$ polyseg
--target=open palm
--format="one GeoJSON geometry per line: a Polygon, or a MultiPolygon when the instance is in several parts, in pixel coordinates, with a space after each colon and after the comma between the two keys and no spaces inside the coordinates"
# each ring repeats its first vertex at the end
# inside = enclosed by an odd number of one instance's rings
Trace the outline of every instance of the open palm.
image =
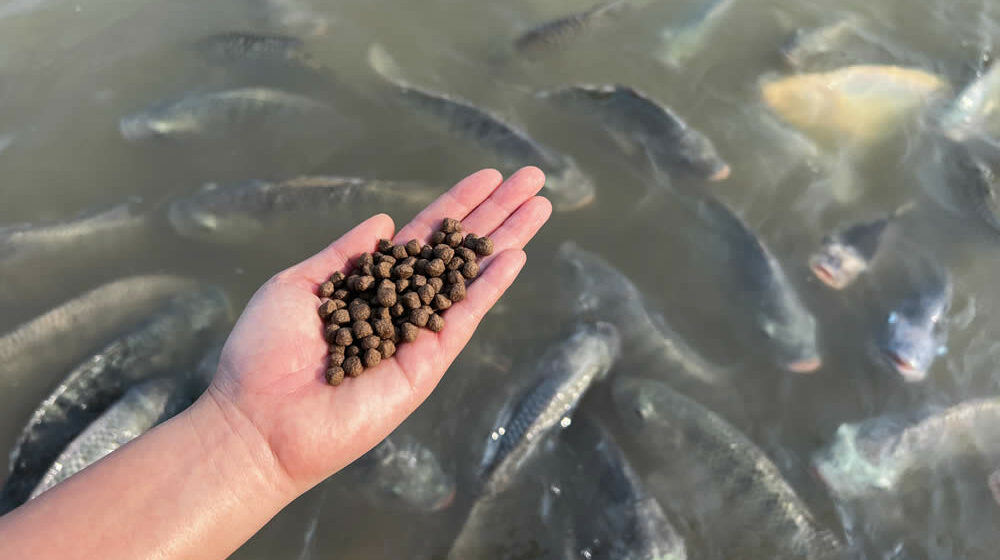
{"type": "Polygon", "coordinates": [[[536,195],[545,182],[543,173],[529,166],[505,180],[494,170],[483,170],[464,179],[421,212],[395,235],[393,220],[383,213],[366,220],[316,255],[274,276],[254,294],[226,343],[211,393],[229,404],[256,428],[293,484],[310,487],[340,469],[376,445],[426,399],[472,335],[484,315],[511,284],[525,263],[523,248],[551,215],[551,203],[536,195]],[[482,275],[469,286],[467,298],[445,312],[446,327],[438,334],[423,329],[415,342],[401,345],[394,356],[356,378],[350,378],[335,389],[324,384],[328,347],[317,311],[320,302],[316,288],[336,270],[348,272],[351,260],[364,251],[373,251],[379,238],[390,238],[399,244],[415,238],[425,243],[446,216],[461,219],[464,230],[494,238],[495,254],[481,261],[482,275]]]}

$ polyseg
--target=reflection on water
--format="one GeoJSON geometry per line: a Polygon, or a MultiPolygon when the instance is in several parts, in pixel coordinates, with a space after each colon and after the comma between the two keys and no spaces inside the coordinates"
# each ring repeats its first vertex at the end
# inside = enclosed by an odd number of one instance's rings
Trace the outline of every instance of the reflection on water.
{"type": "MultiPolygon", "coordinates": [[[[530,246],[530,265],[426,404],[400,429],[425,444],[457,482],[455,501],[441,512],[421,513],[374,503],[351,472],[336,475],[277,515],[235,558],[444,558],[473,507],[484,445],[502,408],[524,386],[546,346],[562,339],[581,310],[601,308],[582,294],[550,297],[573,286],[554,263],[565,240],[600,256],[636,285],[625,305],[644,305],[642,325],[615,325],[633,340],[673,331],[726,381],[673,386],[709,407],[759,446],[822,526],[862,558],[992,558],[1000,539],[1000,507],[990,492],[1000,458],[993,425],[970,421],[953,453],[919,462],[881,492],[859,498],[831,493],[811,465],[843,446],[841,424],[874,426],[838,464],[857,477],[880,464],[870,446],[936,410],[997,393],[998,277],[996,175],[994,42],[1000,27],[1000,7],[988,0],[835,0],[684,0],[680,2],[313,0],[128,1],[0,0],[0,241],[0,271],[0,330],[5,331],[105,282],[138,274],[189,275],[224,287],[237,309],[275,271],[312,253],[365,217],[390,205],[397,223],[405,223],[425,199],[474,169],[494,165],[509,173],[522,155],[550,168],[553,195],[576,193],[530,246]],[[406,199],[365,192],[282,224],[261,212],[315,210],[315,204],[255,197],[234,186],[279,184],[304,176],[357,177],[427,190],[406,199]],[[436,95],[431,110],[407,101],[398,86],[368,66],[373,44],[380,44],[409,84],[436,95]],[[823,237],[883,218],[902,208],[871,238],[823,237]],[[583,83],[588,97],[582,109],[545,94],[583,83]],[[74,225],[98,223],[105,236],[74,246],[74,225]],[[860,255],[865,265],[842,287],[834,270],[860,255]],[[711,167],[688,173],[670,163],[698,161],[698,157],[711,154],[711,167]],[[211,192],[213,211],[178,215],[211,192]],[[10,236],[26,223],[48,226],[43,236],[10,236]],[[268,35],[272,41],[240,44],[236,31],[268,35]],[[789,340],[809,340],[809,352],[787,353],[789,340]],[[439,99],[459,100],[483,111],[459,111],[439,99]],[[820,268],[809,257],[830,244],[820,268]]],[[[585,507],[583,486],[602,482],[572,465],[589,451],[561,452],[557,438],[522,472],[518,488],[501,502],[496,546],[510,558],[585,558],[621,547],[587,541],[567,514],[585,507]]],[[[772,558],[753,546],[734,556],[720,547],[712,528],[760,527],[752,520],[728,519],[715,482],[640,446],[616,411],[609,384],[598,381],[578,406],[602,420],[686,543],[688,558],[772,558]]],[[[56,369],[15,384],[2,397],[21,417],[0,422],[0,442],[12,446],[35,402],[67,373],[56,369]]],[[[615,376],[683,378],[625,342],[615,376]]],[[[680,446],[677,457],[701,456],[680,446]]]]}

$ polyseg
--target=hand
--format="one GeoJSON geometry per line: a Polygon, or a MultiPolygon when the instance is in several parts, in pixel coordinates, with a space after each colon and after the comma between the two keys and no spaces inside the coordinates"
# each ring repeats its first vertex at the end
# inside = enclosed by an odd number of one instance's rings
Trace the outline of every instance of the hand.
{"type": "Polygon", "coordinates": [[[551,203],[536,195],[546,180],[538,168],[523,168],[501,184],[502,176],[492,169],[471,174],[421,212],[393,237],[394,226],[390,217],[381,213],[365,221],[315,256],[274,276],[257,291],[240,317],[223,350],[218,373],[207,394],[244,439],[258,433],[280,476],[286,476],[294,491],[301,492],[328,477],[374,447],[426,399],[471,337],[482,318],[511,284],[527,260],[522,249],[551,215],[551,203]],[[444,217],[461,219],[464,230],[493,238],[495,254],[481,261],[482,274],[469,286],[466,299],[452,306],[444,315],[446,326],[439,334],[423,329],[415,342],[401,345],[394,356],[356,378],[348,378],[338,387],[325,386],[328,345],[323,336],[323,324],[318,315],[318,286],[337,270],[348,272],[350,260],[362,252],[374,251],[378,238],[391,238],[398,244],[415,238],[425,243],[444,217]]]}

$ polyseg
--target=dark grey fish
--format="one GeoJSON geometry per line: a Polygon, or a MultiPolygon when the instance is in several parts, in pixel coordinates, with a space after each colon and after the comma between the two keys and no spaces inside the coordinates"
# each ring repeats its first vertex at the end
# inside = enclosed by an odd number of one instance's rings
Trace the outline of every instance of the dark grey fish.
{"type": "Polygon", "coordinates": [[[910,203],[889,214],[874,220],[850,224],[837,229],[824,237],[820,249],[810,256],[809,265],[815,276],[831,288],[838,290],[843,289],[850,285],[864,272],[868,269],[880,249],[884,235],[891,224],[914,206],[910,203]]]}
{"type": "Polygon", "coordinates": [[[654,164],[663,171],[678,171],[712,181],[719,181],[727,179],[731,172],[729,165],[721,158],[712,142],[704,134],[692,128],[669,108],[640,92],[628,87],[619,85],[576,85],[540,94],[557,103],[594,117],[603,122],[621,143],[633,149],[643,150],[654,164]]]}
{"type": "Polygon", "coordinates": [[[809,373],[819,368],[822,363],[817,345],[816,320],[803,303],[786,276],[780,264],[763,243],[744,222],[723,204],[713,199],[704,198],[697,201],[697,214],[709,231],[694,233],[702,241],[712,236],[719,247],[707,251],[710,257],[721,259],[725,270],[740,291],[740,305],[746,307],[756,324],[758,333],[775,354],[779,366],[796,373],[809,373]]]}
{"type": "Polygon", "coordinates": [[[205,341],[226,327],[231,319],[230,305],[223,292],[216,288],[206,288],[174,297],[169,304],[151,317],[144,325],[113,342],[76,367],[40,405],[26,425],[10,458],[10,474],[0,494],[0,510],[6,512],[24,502],[63,449],[87,426],[133,385],[159,375],[187,368],[201,355],[205,341]]]}
{"type": "Polygon", "coordinates": [[[374,490],[369,497],[370,501],[383,508],[399,508],[427,512],[439,511],[450,506],[454,499],[456,490],[454,476],[446,472],[435,453],[422,442],[407,434],[391,435],[355,463],[363,481],[362,488],[370,488],[374,490]]]}
{"type": "MultiPolygon", "coordinates": [[[[192,280],[165,275],[131,277],[106,284],[67,302],[0,337],[0,386],[9,392],[16,390],[20,400],[35,402],[45,395],[30,393],[24,385],[34,386],[38,379],[50,378],[52,383],[60,375],[108,341],[138,323],[173,296],[193,288],[196,284],[192,280]]],[[[21,421],[22,408],[11,402],[0,416],[4,425],[21,421]]]]}
{"type": "Polygon", "coordinates": [[[150,250],[144,241],[152,241],[152,225],[148,215],[142,211],[138,202],[127,202],[64,222],[38,225],[29,224],[0,227],[0,275],[4,280],[0,285],[0,300],[15,301],[65,289],[71,284],[58,285],[60,281],[85,275],[88,271],[108,266],[150,250]]]}
{"type": "Polygon", "coordinates": [[[914,382],[923,380],[936,358],[946,352],[948,329],[948,317],[953,295],[953,285],[950,273],[932,263],[917,263],[918,269],[908,274],[907,283],[902,297],[879,303],[880,311],[881,324],[876,337],[881,356],[905,381],[914,382]]]}
{"type": "Polygon", "coordinates": [[[91,465],[162,422],[174,416],[192,403],[196,395],[187,390],[182,378],[174,376],[144,382],[130,389],[75,438],[61,453],[32,492],[29,499],[34,498],[91,465]]]}
{"type": "Polygon", "coordinates": [[[630,7],[630,3],[625,0],[611,0],[596,4],[588,10],[543,23],[526,31],[516,38],[513,43],[515,51],[520,54],[530,54],[564,46],[577,37],[619,15],[630,7]]]}
{"type": "Polygon", "coordinates": [[[269,88],[244,88],[209,93],[191,94],[174,101],[165,102],[144,111],[123,117],[120,122],[120,130],[123,137],[132,141],[153,138],[181,138],[195,136],[229,136],[242,127],[269,125],[272,133],[285,126],[290,130],[320,123],[325,127],[342,132],[338,127],[347,128],[346,120],[338,118],[329,105],[305,96],[269,88]]]}
{"type": "Polygon", "coordinates": [[[720,548],[737,554],[732,557],[742,557],[750,550],[762,557],[809,559],[830,559],[843,557],[842,545],[833,534],[818,525],[813,516],[770,459],[742,433],[719,416],[660,382],[620,376],[615,380],[613,390],[616,407],[627,428],[643,446],[662,460],[670,462],[688,461],[711,481],[725,512],[720,512],[711,537],[720,541],[720,548]]]}
{"type": "Polygon", "coordinates": [[[1000,398],[970,400],[945,409],[925,410],[912,416],[892,415],[868,419],[858,423],[849,423],[839,426],[832,443],[814,456],[813,462],[819,475],[835,497],[845,500],[879,496],[886,492],[895,492],[904,476],[917,469],[934,465],[960,455],[982,455],[992,462],[1000,459],[1000,398]]]}
{"type": "Polygon", "coordinates": [[[381,77],[398,89],[405,102],[460,139],[474,142],[497,156],[505,171],[525,165],[537,165],[547,174],[546,189],[557,209],[574,210],[590,204],[595,197],[595,188],[591,180],[586,177],[571,158],[537,142],[523,131],[507,123],[499,117],[466,101],[413,86],[402,79],[400,70],[390,55],[381,45],[375,44],[369,50],[369,64],[381,77]]]}
{"type": "Polygon", "coordinates": [[[298,38],[284,35],[237,31],[211,35],[198,41],[197,50],[206,59],[214,63],[256,63],[279,62],[304,62],[308,60],[308,56],[304,49],[304,42],[298,38]]]}
{"type": "Polygon", "coordinates": [[[250,241],[273,228],[293,223],[301,225],[304,217],[313,216],[322,223],[329,223],[331,216],[342,216],[346,222],[353,221],[361,208],[398,208],[407,210],[420,209],[430,202],[445,189],[417,183],[330,176],[306,176],[279,182],[261,181],[257,180],[223,187],[209,185],[192,195],[176,200],[170,205],[169,218],[175,230],[184,237],[220,243],[238,243],[250,241]]]}
{"type": "Polygon", "coordinates": [[[601,560],[686,560],[687,553],[684,541],[668,519],[656,498],[649,493],[619,447],[600,423],[587,415],[579,415],[572,428],[560,435],[583,434],[573,438],[567,438],[569,445],[587,445],[579,465],[588,476],[581,488],[567,487],[564,491],[578,495],[580,507],[571,516],[573,520],[573,557],[601,560]]]}
{"type": "Polygon", "coordinates": [[[656,364],[663,370],[680,373],[679,377],[697,381],[708,386],[719,386],[726,380],[718,367],[706,361],[667,325],[654,321],[638,288],[620,271],[597,254],[587,251],[570,241],[561,245],[555,258],[564,285],[563,292],[567,297],[566,308],[575,310],[583,319],[608,321],[619,330],[626,355],[635,363],[656,364]]]}
{"type": "Polygon", "coordinates": [[[782,54],[787,64],[792,68],[801,72],[822,72],[835,70],[843,67],[862,64],[873,65],[906,64],[896,53],[901,51],[866,29],[863,24],[854,17],[846,17],[830,24],[812,29],[798,31],[782,49],[782,54]]]}

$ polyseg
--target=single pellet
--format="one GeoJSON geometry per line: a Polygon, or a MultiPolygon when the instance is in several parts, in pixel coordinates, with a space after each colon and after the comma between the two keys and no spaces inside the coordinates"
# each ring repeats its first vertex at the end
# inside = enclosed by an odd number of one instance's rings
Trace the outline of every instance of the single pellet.
{"type": "Polygon", "coordinates": [[[356,297],[351,303],[348,308],[352,321],[363,321],[369,319],[371,313],[370,306],[362,300],[356,297]]]}
{"type": "Polygon", "coordinates": [[[415,341],[419,333],[419,328],[415,325],[408,322],[404,322],[399,327],[399,337],[402,342],[407,342],[407,343],[415,341]]]}
{"type": "Polygon", "coordinates": [[[428,284],[421,287],[417,289],[417,294],[421,303],[425,305],[430,304],[437,292],[428,284]]]}
{"type": "Polygon", "coordinates": [[[447,235],[445,232],[438,231],[431,234],[429,245],[434,246],[443,243],[447,235]]]}
{"type": "Polygon", "coordinates": [[[329,319],[331,324],[341,325],[347,323],[351,321],[351,317],[349,311],[346,309],[338,309],[332,313],[329,319]]]}
{"type": "Polygon", "coordinates": [[[406,245],[395,245],[392,250],[392,256],[398,260],[405,259],[409,254],[405,246],[406,245]]]}
{"type": "Polygon", "coordinates": [[[427,328],[436,333],[441,331],[444,327],[444,319],[440,316],[435,313],[430,315],[427,324],[427,328]]]}
{"type": "Polygon", "coordinates": [[[365,367],[370,368],[376,367],[381,361],[382,357],[381,353],[376,349],[372,348],[365,352],[363,360],[365,367]]]}
{"type": "Polygon", "coordinates": [[[380,253],[384,253],[391,252],[393,247],[393,243],[389,240],[385,239],[379,239],[377,243],[377,249],[380,253]]]}
{"type": "Polygon", "coordinates": [[[374,331],[371,325],[368,321],[356,321],[352,327],[352,332],[354,340],[359,340],[372,335],[374,331]]]}
{"type": "Polygon", "coordinates": [[[464,264],[461,270],[463,276],[468,280],[472,280],[478,277],[480,270],[477,262],[471,261],[464,264]]]}
{"type": "Polygon", "coordinates": [[[491,238],[484,237],[477,239],[476,244],[474,249],[478,255],[483,256],[488,256],[492,254],[494,250],[494,244],[491,238]]]}
{"type": "Polygon", "coordinates": [[[345,372],[343,368],[335,366],[328,369],[325,374],[325,378],[327,383],[332,386],[336,386],[340,385],[343,381],[345,376],[345,372]]]}
{"type": "Polygon", "coordinates": [[[360,341],[359,346],[362,350],[367,350],[377,348],[381,342],[382,339],[378,336],[372,335],[364,338],[360,341]]]}
{"type": "Polygon", "coordinates": [[[348,346],[352,344],[354,339],[352,333],[351,329],[345,327],[341,327],[336,330],[334,334],[333,342],[338,345],[343,346],[348,346]]]}
{"type": "Polygon", "coordinates": [[[360,376],[364,369],[360,358],[356,356],[352,356],[345,359],[342,368],[347,376],[354,377],[360,376]]]}
{"type": "Polygon", "coordinates": [[[422,327],[426,326],[430,314],[426,310],[422,308],[411,310],[408,321],[417,327],[422,327]]]}
{"type": "MultiPolygon", "coordinates": [[[[332,366],[341,366],[346,358],[343,353],[331,353],[329,357],[331,367],[332,366]]],[[[338,347],[342,349],[344,347],[338,347]]]]}
{"type": "Polygon", "coordinates": [[[444,218],[441,226],[440,231],[447,233],[462,232],[462,224],[457,220],[453,218],[444,218]]]}
{"type": "Polygon", "coordinates": [[[319,316],[323,319],[329,318],[337,308],[332,300],[327,299],[319,306],[318,311],[319,316]]]}
{"type": "Polygon", "coordinates": [[[431,304],[434,309],[440,311],[446,310],[452,306],[452,302],[447,296],[440,294],[435,295],[431,304]]]}
{"type": "Polygon", "coordinates": [[[345,356],[350,357],[358,356],[360,354],[360,350],[358,346],[352,344],[352,345],[345,347],[345,356]]]}
{"type": "Polygon", "coordinates": [[[406,243],[405,246],[408,256],[416,256],[420,254],[422,247],[420,243],[416,239],[412,239],[406,243]]]}
{"type": "Polygon", "coordinates": [[[445,272],[445,264],[440,258],[435,258],[429,262],[426,266],[426,271],[427,275],[431,277],[435,277],[439,276],[445,272]]]}
{"type": "Polygon", "coordinates": [[[383,340],[377,349],[380,353],[383,359],[387,359],[392,357],[396,351],[396,347],[392,340],[383,340]]]}
{"type": "Polygon", "coordinates": [[[439,244],[434,248],[433,253],[434,257],[441,260],[446,264],[454,257],[455,252],[453,248],[446,244],[439,244]]]}
{"type": "Polygon", "coordinates": [[[336,289],[334,283],[330,281],[327,281],[320,285],[318,292],[319,298],[328,298],[332,296],[336,289]]]}
{"type": "Polygon", "coordinates": [[[463,235],[459,232],[455,232],[447,235],[445,239],[444,243],[453,248],[457,248],[461,245],[463,241],[463,235]]]}

